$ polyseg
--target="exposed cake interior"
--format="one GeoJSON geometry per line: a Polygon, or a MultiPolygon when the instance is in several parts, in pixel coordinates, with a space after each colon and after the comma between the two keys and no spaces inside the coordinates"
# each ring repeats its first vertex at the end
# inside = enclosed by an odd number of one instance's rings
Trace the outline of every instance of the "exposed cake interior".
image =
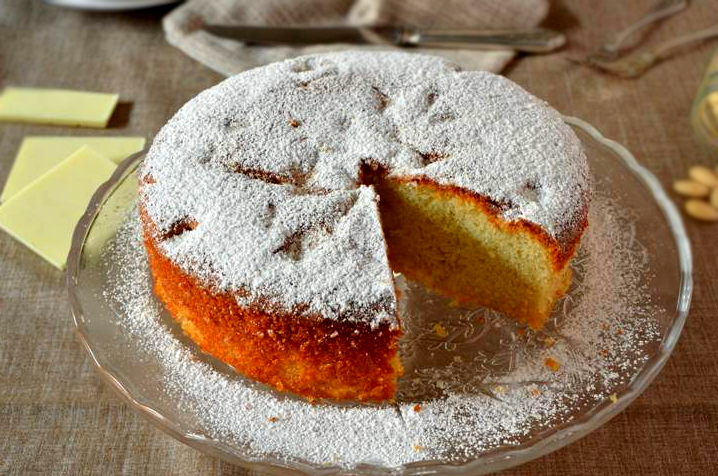
{"type": "Polygon", "coordinates": [[[548,317],[557,298],[564,294],[570,282],[571,272],[569,267],[558,267],[554,264],[557,260],[541,241],[541,235],[522,227],[512,226],[496,215],[495,206],[469,194],[463,194],[421,181],[391,179],[374,175],[371,179],[379,194],[382,224],[387,242],[389,259],[393,270],[453,298],[460,303],[472,303],[498,310],[536,329],[540,328],[548,317]]]}

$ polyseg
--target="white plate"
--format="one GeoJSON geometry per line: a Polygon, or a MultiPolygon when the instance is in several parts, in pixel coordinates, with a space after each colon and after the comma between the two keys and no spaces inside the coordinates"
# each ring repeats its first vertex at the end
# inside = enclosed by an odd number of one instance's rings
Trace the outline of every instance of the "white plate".
{"type": "Polygon", "coordinates": [[[103,11],[114,11],[129,10],[145,8],[175,3],[181,0],[43,0],[44,2],[52,5],[76,9],[103,11]]]}

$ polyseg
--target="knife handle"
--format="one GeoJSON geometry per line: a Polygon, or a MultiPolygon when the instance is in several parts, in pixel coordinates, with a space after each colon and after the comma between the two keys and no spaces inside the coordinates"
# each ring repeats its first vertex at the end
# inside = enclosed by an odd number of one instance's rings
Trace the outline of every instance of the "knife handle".
{"type": "Polygon", "coordinates": [[[413,46],[427,48],[445,48],[499,50],[512,50],[535,53],[545,53],[553,51],[564,45],[566,40],[564,35],[554,30],[539,28],[530,30],[497,30],[493,31],[467,30],[436,30],[404,29],[399,36],[397,43],[402,46],[413,46]]]}

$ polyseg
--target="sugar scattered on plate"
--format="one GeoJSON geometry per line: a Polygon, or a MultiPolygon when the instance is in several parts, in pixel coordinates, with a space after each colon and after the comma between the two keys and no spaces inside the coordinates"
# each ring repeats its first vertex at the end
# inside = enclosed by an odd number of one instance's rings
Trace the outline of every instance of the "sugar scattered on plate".
{"type": "Polygon", "coordinates": [[[158,362],[166,396],[184,413],[192,416],[192,432],[231,446],[243,459],[350,468],[362,463],[393,467],[419,461],[438,460],[460,463],[472,460],[493,449],[523,444],[544,431],[567,423],[600,404],[614,404],[661,342],[656,313],[665,311],[650,302],[646,281],[648,261],[645,248],[636,240],[629,211],[613,205],[609,198],[597,196],[590,211],[590,223],[573,264],[574,282],[567,296],[559,303],[550,323],[540,332],[528,331],[509,319],[486,309],[453,307],[449,300],[402,279],[405,332],[401,350],[407,371],[400,381],[397,403],[385,405],[314,404],[276,392],[215,365],[193,345],[183,342],[152,293],[139,222],[135,210],[105,253],[108,285],[104,295],[116,313],[119,326],[146,359],[158,362]],[[444,330],[438,336],[436,324],[444,330]]]}

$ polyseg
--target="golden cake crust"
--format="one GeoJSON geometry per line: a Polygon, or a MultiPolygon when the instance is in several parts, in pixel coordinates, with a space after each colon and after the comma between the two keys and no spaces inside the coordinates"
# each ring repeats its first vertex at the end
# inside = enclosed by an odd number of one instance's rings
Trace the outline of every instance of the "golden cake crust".
{"type": "Polygon", "coordinates": [[[273,313],[257,308],[241,308],[231,293],[214,292],[183,271],[159,250],[155,241],[156,234],[146,213],[140,212],[144,230],[144,241],[154,282],[155,292],[181,327],[203,351],[234,367],[248,377],[282,390],[290,391],[308,398],[349,399],[379,401],[393,399],[396,388],[396,378],[402,373],[397,357],[399,330],[390,330],[388,323],[372,329],[368,324],[334,321],[273,313]]]}

